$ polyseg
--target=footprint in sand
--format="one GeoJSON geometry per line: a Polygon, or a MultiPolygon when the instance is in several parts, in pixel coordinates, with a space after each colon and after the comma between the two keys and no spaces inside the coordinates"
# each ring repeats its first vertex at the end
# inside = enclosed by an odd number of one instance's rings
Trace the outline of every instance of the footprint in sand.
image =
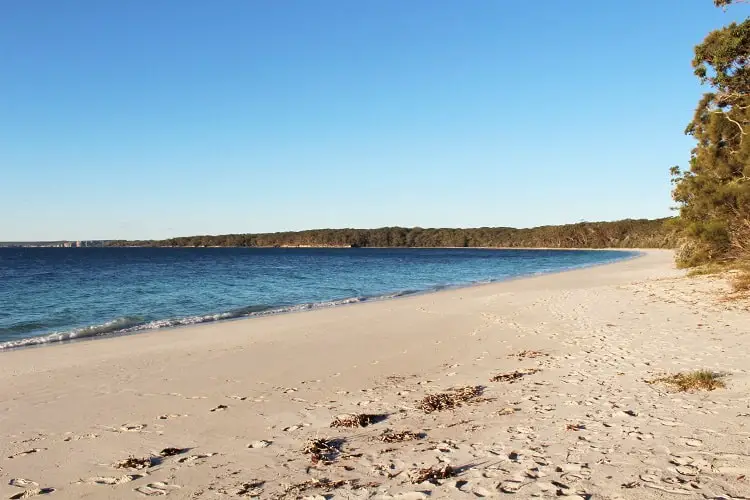
{"type": "Polygon", "coordinates": [[[203,399],[207,399],[207,396],[186,396],[180,393],[169,393],[166,395],[177,397],[179,397],[190,400],[203,399]]]}
{"type": "Polygon", "coordinates": [[[29,498],[35,496],[49,494],[56,490],[53,488],[36,488],[32,489],[28,489],[20,493],[8,497],[12,500],[29,498]]]}
{"type": "Polygon", "coordinates": [[[90,433],[92,434],[77,435],[69,436],[64,439],[65,442],[78,441],[78,440],[87,439],[92,439],[100,437],[98,436],[100,435],[96,434],[90,433]]]}
{"type": "Polygon", "coordinates": [[[162,420],[169,420],[182,417],[186,417],[189,415],[183,414],[165,414],[157,417],[157,419],[162,420]]]}
{"type": "Polygon", "coordinates": [[[146,427],[147,429],[147,424],[124,424],[119,427],[104,427],[108,430],[112,432],[122,433],[129,432],[142,432],[146,427]]]}
{"type": "Polygon", "coordinates": [[[14,459],[20,457],[25,456],[36,453],[46,450],[46,448],[34,448],[29,450],[21,452],[8,456],[8,459],[14,459]]]}
{"type": "Polygon", "coordinates": [[[265,448],[271,445],[273,441],[263,440],[259,440],[253,442],[248,445],[248,448],[257,449],[265,448]]]}
{"type": "Polygon", "coordinates": [[[89,478],[85,480],[79,481],[79,483],[95,484],[104,485],[117,485],[122,484],[136,480],[146,476],[139,474],[131,474],[129,475],[124,475],[120,477],[104,477],[100,476],[89,478]]]}
{"type": "Polygon", "coordinates": [[[285,432],[292,432],[311,425],[310,423],[303,423],[299,424],[286,427],[282,429],[285,432]]]}
{"type": "Polygon", "coordinates": [[[681,438],[680,443],[687,446],[694,447],[700,447],[703,445],[703,441],[699,439],[693,438],[681,438]]]}
{"type": "Polygon", "coordinates": [[[21,478],[14,478],[9,481],[8,485],[23,488],[34,487],[38,486],[38,483],[27,479],[21,478]]]}
{"type": "Polygon", "coordinates": [[[197,460],[209,458],[216,455],[218,453],[205,453],[207,454],[190,455],[192,456],[185,457],[178,460],[179,463],[189,463],[197,460]]]}
{"type": "Polygon", "coordinates": [[[171,490],[179,489],[181,486],[167,484],[162,482],[157,482],[153,483],[150,483],[147,485],[139,487],[133,490],[144,495],[149,496],[161,496],[168,495],[171,490]]]}

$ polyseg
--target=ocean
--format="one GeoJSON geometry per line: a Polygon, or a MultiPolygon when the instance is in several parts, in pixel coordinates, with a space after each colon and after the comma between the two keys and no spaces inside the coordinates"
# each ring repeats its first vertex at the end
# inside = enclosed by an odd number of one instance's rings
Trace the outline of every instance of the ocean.
{"type": "Polygon", "coordinates": [[[452,249],[226,248],[0,248],[0,350],[237,318],[257,316],[393,298],[405,295],[590,266],[633,257],[637,252],[619,251],[452,249]]]}

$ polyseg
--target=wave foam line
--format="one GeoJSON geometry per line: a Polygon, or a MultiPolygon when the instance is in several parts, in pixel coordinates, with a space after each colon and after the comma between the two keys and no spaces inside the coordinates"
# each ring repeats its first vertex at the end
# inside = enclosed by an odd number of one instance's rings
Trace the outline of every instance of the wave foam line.
{"type": "Polygon", "coordinates": [[[36,346],[103,336],[129,333],[173,327],[194,325],[203,323],[247,317],[256,317],[330,307],[367,301],[394,298],[416,292],[410,290],[376,297],[354,297],[338,300],[315,303],[307,303],[283,307],[265,306],[250,306],[226,312],[167,319],[163,319],[144,322],[142,318],[134,317],[123,317],[98,325],[14,340],[0,342],[0,352],[18,348],[36,346]]]}

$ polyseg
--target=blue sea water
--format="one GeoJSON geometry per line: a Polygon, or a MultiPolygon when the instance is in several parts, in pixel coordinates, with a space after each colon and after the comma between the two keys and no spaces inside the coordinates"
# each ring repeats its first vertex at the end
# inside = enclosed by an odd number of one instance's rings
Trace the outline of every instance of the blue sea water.
{"type": "Polygon", "coordinates": [[[452,249],[329,249],[171,248],[0,248],[0,351],[18,347],[151,329],[330,306],[399,296],[407,294],[571,269],[610,262],[634,256],[636,252],[602,251],[452,249]]]}

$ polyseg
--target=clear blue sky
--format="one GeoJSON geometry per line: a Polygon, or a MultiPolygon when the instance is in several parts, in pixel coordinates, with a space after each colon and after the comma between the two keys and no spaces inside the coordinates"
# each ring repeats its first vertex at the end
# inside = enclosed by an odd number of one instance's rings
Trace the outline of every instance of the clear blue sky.
{"type": "Polygon", "coordinates": [[[501,0],[339,0],[107,1],[8,0],[0,6],[0,240],[142,238],[331,227],[434,226],[530,226],[592,220],[668,216],[671,212],[669,166],[687,163],[692,141],[682,134],[702,91],[690,68],[693,47],[710,30],[749,14],[742,4],[724,13],[708,0],[539,0],[532,2],[501,0]]]}

